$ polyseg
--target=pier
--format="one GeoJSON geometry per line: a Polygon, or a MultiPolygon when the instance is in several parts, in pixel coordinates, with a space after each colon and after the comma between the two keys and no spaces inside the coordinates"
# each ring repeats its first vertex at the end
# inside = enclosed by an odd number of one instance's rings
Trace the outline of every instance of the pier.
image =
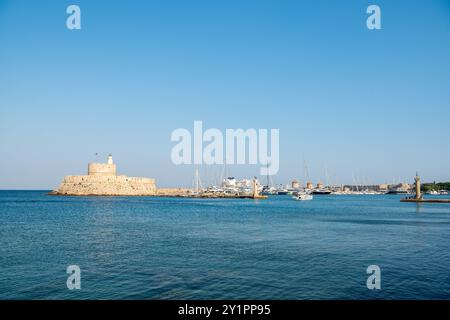
{"type": "Polygon", "coordinates": [[[410,197],[404,198],[399,201],[403,202],[424,203],[450,203],[450,199],[424,199],[422,194],[421,191],[421,181],[419,176],[416,172],[415,183],[415,195],[414,197],[410,197]]]}
{"type": "Polygon", "coordinates": [[[407,202],[424,203],[450,203],[450,199],[425,199],[405,198],[400,200],[402,202],[407,202]]]}
{"type": "Polygon", "coordinates": [[[196,198],[207,198],[212,199],[216,198],[237,199],[266,199],[269,197],[266,195],[261,195],[258,191],[257,183],[257,179],[255,177],[252,182],[253,186],[252,193],[233,193],[233,194],[222,192],[209,192],[205,190],[199,190],[198,187],[194,190],[195,189],[171,188],[167,188],[157,189],[156,194],[154,195],[161,197],[173,197],[196,198]]]}

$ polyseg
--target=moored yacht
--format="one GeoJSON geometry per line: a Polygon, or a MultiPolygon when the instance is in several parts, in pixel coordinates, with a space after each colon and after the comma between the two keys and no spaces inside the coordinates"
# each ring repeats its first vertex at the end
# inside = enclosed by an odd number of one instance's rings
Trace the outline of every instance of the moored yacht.
{"type": "Polygon", "coordinates": [[[312,192],[313,195],[329,195],[333,192],[331,190],[324,188],[316,188],[318,189],[313,189],[312,192]]]}
{"type": "Polygon", "coordinates": [[[386,193],[389,194],[410,194],[410,191],[408,189],[399,187],[395,187],[397,188],[392,188],[386,193]]]}
{"type": "Polygon", "coordinates": [[[266,184],[265,186],[263,186],[261,193],[263,195],[276,195],[277,193],[277,192],[276,188],[267,186],[266,184]]]}

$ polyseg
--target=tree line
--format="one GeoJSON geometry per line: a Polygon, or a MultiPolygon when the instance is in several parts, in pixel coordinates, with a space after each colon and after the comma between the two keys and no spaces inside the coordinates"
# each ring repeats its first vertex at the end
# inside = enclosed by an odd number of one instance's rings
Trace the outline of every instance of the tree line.
{"type": "Polygon", "coordinates": [[[425,192],[435,190],[435,191],[444,190],[450,190],[450,182],[440,182],[438,183],[435,182],[431,183],[425,183],[421,185],[421,190],[425,192]]]}

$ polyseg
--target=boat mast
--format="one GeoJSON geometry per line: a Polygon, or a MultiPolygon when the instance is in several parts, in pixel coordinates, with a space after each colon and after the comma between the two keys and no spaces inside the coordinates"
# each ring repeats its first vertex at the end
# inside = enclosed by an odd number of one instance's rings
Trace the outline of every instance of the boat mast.
{"type": "Polygon", "coordinates": [[[194,190],[198,193],[200,189],[203,189],[199,174],[199,171],[197,167],[195,171],[194,182],[194,190]]]}
{"type": "Polygon", "coordinates": [[[308,169],[306,160],[304,160],[304,175],[306,180],[306,184],[308,184],[310,182],[310,178],[308,169]]]}

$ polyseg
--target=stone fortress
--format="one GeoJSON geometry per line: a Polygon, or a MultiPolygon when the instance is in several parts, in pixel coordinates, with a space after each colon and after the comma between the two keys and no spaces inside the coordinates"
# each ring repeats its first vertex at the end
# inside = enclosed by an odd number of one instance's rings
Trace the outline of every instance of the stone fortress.
{"type": "Polygon", "coordinates": [[[155,179],[138,177],[131,177],[116,174],[116,166],[113,162],[112,156],[108,155],[107,163],[88,163],[88,175],[66,176],[57,189],[49,194],[56,195],[97,196],[152,196],[157,194],[155,179]]]}

